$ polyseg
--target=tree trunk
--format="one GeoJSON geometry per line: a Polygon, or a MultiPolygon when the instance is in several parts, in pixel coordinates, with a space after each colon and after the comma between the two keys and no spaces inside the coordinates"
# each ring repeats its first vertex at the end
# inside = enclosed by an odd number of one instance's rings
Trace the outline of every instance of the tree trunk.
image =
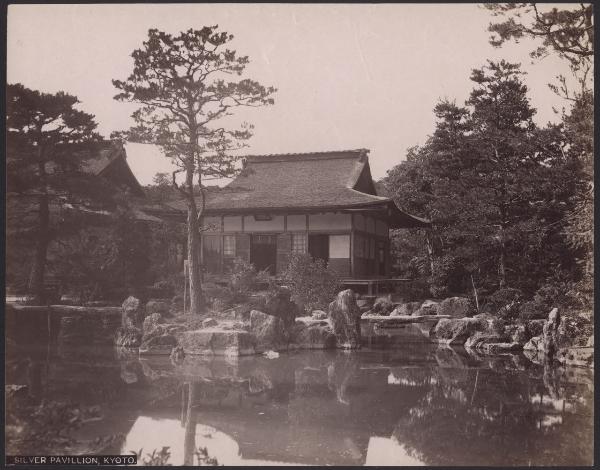
{"type": "Polygon", "coordinates": [[[47,194],[39,197],[38,207],[39,213],[38,229],[34,260],[31,272],[29,286],[29,292],[33,295],[35,303],[43,304],[46,300],[44,285],[47,252],[49,241],[49,204],[47,194]]]}
{"type": "Polygon", "coordinates": [[[188,169],[186,177],[186,187],[188,194],[187,233],[187,249],[188,271],[190,294],[190,315],[198,315],[202,313],[204,309],[204,300],[202,292],[202,286],[200,266],[200,242],[198,220],[198,213],[193,193],[193,169],[188,169]]]}
{"type": "Polygon", "coordinates": [[[499,266],[498,265],[499,283],[499,288],[502,289],[506,287],[506,252],[505,235],[504,233],[505,229],[503,224],[500,227],[499,239],[500,243],[499,266]]]}
{"type": "Polygon", "coordinates": [[[430,234],[429,229],[425,229],[426,237],[426,245],[428,256],[430,267],[430,273],[433,277],[435,265],[434,267],[433,245],[430,236],[430,234]]]}

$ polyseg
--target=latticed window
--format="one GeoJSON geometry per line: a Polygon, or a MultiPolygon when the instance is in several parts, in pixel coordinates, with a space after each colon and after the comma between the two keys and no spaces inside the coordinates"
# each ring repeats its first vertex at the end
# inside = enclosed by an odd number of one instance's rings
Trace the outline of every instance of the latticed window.
{"type": "Polygon", "coordinates": [[[306,234],[292,234],[292,253],[297,254],[301,254],[306,253],[307,239],[306,234]]]}
{"type": "Polygon", "coordinates": [[[235,236],[231,235],[225,235],[223,238],[223,252],[224,256],[234,257],[236,251],[235,236]]]}

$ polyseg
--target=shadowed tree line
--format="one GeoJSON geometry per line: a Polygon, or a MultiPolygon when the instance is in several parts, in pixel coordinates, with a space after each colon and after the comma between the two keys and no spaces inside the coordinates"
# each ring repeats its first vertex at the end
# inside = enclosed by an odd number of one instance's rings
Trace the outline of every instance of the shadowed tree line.
{"type": "Polygon", "coordinates": [[[394,235],[395,251],[401,259],[406,275],[427,277],[432,295],[442,296],[454,293],[473,294],[475,288],[485,298],[500,290],[519,289],[527,298],[537,294],[577,308],[591,308],[593,295],[593,92],[591,81],[593,38],[591,6],[573,5],[571,9],[539,12],[535,4],[485,4],[487,8],[506,21],[490,24],[491,44],[500,46],[506,41],[528,36],[541,39],[543,44],[531,54],[534,58],[553,53],[568,60],[576,85],[570,89],[565,78],[558,76],[558,83],[549,84],[550,88],[565,99],[560,122],[541,126],[534,122],[535,110],[530,103],[520,64],[490,61],[471,72],[472,91],[464,105],[444,99],[433,108],[437,124],[425,144],[409,149],[405,161],[390,170],[383,182],[388,192],[400,205],[418,215],[431,218],[432,229],[399,232],[394,235]]]}

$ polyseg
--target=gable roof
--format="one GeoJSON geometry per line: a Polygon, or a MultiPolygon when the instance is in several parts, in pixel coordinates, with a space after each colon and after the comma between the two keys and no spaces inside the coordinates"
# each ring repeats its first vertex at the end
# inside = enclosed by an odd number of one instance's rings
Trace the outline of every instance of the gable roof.
{"type": "Polygon", "coordinates": [[[144,196],[144,191],[127,162],[127,156],[123,144],[117,141],[103,141],[101,149],[93,153],[89,152],[86,156],[82,156],[82,168],[84,172],[97,176],[105,176],[118,182],[128,187],[135,195],[144,196]]]}
{"type": "MultiPolygon", "coordinates": [[[[402,218],[401,226],[420,226],[428,222],[423,219],[416,218],[399,210],[390,198],[377,195],[370,171],[367,149],[337,151],[262,155],[249,155],[245,157],[243,170],[233,181],[223,188],[206,190],[206,214],[242,213],[268,210],[276,211],[328,209],[389,208],[398,217],[402,218]]],[[[183,200],[168,204],[176,210],[185,210],[187,204],[183,200]]],[[[388,217],[395,215],[388,212],[388,217]]]]}

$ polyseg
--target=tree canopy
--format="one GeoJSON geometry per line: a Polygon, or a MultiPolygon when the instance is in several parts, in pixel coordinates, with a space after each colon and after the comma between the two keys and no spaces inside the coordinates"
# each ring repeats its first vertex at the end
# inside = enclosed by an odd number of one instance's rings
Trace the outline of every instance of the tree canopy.
{"type": "Polygon", "coordinates": [[[234,109],[242,107],[257,107],[273,104],[274,89],[247,78],[235,82],[227,77],[242,75],[249,61],[248,56],[241,56],[227,46],[234,36],[218,30],[218,26],[206,26],[198,30],[192,29],[173,35],[154,29],[148,30],[148,38],[139,49],[133,51],[134,68],[126,80],[113,80],[113,85],[121,91],[115,96],[115,100],[135,102],[141,105],[132,116],[137,125],[121,135],[130,140],[155,144],[180,167],[172,175],[172,184],[187,201],[188,253],[191,311],[198,314],[203,308],[199,244],[199,236],[205,201],[205,179],[231,177],[236,173],[239,157],[230,152],[243,148],[252,134],[252,125],[245,123],[235,129],[223,124],[223,118],[231,115],[234,109]],[[175,181],[178,172],[185,173],[185,183],[181,186],[175,181]]]}

